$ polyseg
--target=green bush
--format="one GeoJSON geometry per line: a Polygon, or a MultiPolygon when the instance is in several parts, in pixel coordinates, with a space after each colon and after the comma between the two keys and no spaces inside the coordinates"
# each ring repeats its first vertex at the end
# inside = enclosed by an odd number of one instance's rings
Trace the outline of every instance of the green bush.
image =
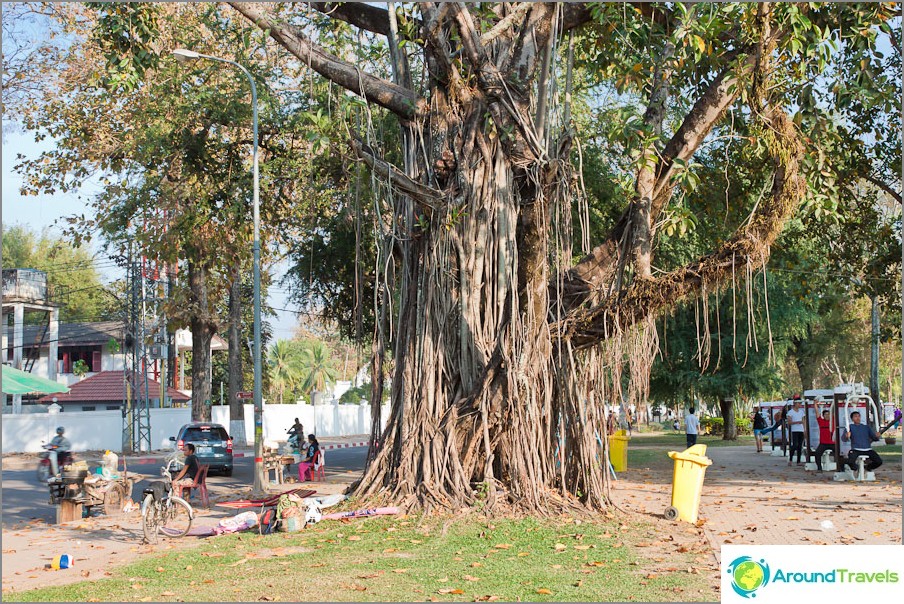
{"type": "MultiPolygon", "coordinates": [[[[717,435],[724,435],[724,420],[720,417],[707,417],[700,420],[701,427],[704,434],[717,435]]],[[[736,419],[737,434],[740,435],[752,434],[752,421],[745,417],[736,419]]]]}

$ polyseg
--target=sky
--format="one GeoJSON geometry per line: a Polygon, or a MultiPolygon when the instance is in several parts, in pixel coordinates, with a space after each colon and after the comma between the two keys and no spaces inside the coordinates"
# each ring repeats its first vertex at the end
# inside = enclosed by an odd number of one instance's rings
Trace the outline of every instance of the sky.
{"type": "MultiPolygon", "coordinates": [[[[4,229],[15,224],[23,225],[38,233],[47,228],[52,235],[62,236],[62,229],[59,223],[66,224],[60,219],[77,214],[91,215],[90,198],[101,190],[97,181],[90,181],[78,191],[63,194],[34,196],[20,196],[19,189],[23,179],[14,170],[19,152],[29,158],[35,158],[42,152],[53,148],[54,142],[48,139],[39,143],[35,143],[33,133],[25,132],[4,122],[3,126],[2,149],[2,220],[4,229]]],[[[295,312],[276,311],[276,316],[269,319],[275,340],[292,338],[297,322],[295,312]]],[[[124,270],[113,266],[101,249],[99,242],[93,239],[89,249],[97,255],[98,270],[105,284],[124,277],[124,270]]],[[[272,307],[282,309],[295,308],[288,300],[288,294],[284,287],[277,283],[272,287],[266,302],[272,307]]],[[[285,272],[287,267],[281,264],[275,271],[278,280],[285,272]]]]}

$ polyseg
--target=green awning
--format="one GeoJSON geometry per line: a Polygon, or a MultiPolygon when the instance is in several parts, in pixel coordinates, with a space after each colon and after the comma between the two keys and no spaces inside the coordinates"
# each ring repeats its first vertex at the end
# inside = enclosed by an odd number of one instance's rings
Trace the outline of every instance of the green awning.
{"type": "Polygon", "coordinates": [[[68,392],[69,388],[60,383],[17,369],[7,365],[2,365],[2,392],[10,395],[37,393],[53,393],[68,392]]]}

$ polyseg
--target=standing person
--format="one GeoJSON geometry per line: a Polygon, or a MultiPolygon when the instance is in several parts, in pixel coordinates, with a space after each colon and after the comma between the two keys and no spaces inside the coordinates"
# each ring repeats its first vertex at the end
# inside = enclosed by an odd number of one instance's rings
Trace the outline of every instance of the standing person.
{"type": "Polygon", "coordinates": [[[834,434],[831,426],[830,413],[830,409],[825,409],[817,420],[819,427],[819,444],[815,452],[817,469],[822,472],[822,457],[825,451],[834,451],[834,434]]]}
{"type": "Polygon", "coordinates": [[[786,414],[786,420],[789,428],[791,439],[791,445],[789,451],[789,459],[788,466],[792,465],[792,460],[795,450],[797,454],[797,465],[801,465],[801,458],[803,447],[805,431],[804,419],[806,412],[802,409],[800,395],[795,395],[792,407],[786,414]]]}
{"type": "Polygon", "coordinates": [[[766,430],[767,426],[767,422],[763,416],[759,407],[755,407],[752,416],[753,430],[755,438],[757,450],[758,453],[763,451],[763,434],[766,430]]]}
{"type": "Polygon", "coordinates": [[[897,426],[901,426],[902,416],[902,411],[900,406],[896,406],[894,411],[894,415],[892,421],[879,431],[879,435],[881,435],[889,429],[897,426]]]}
{"type": "Polygon", "coordinates": [[[861,417],[860,412],[855,411],[849,416],[852,422],[845,434],[845,440],[849,440],[851,444],[851,448],[848,459],[848,464],[852,470],[857,470],[856,463],[859,456],[864,455],[870,458],[865,465],[866,471],[871,471],[881,466],[883,462],[881,458],[872,448],[872,442],[880,439],[879,435],[870,427],[860,423],[861,417]]]}
{"type": "Polygon", "coordinates": [[[698,434],[700,425],[698,419],[695,415],[695,407],[690,407],[685,418],[686,446],[689,448],[696,444],[698,434]]]}

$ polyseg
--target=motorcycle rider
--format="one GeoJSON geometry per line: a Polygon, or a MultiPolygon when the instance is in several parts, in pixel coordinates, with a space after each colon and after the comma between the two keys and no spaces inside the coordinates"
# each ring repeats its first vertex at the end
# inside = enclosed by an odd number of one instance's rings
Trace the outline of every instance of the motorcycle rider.
{"type": "Polygon", "coordinates": [[[53,449],[48,451],[48,455],[51,465],[51,475],[56,476],[59,472],[59,466],[58,461],[60,457],[67,458],[71,450],[71,443],[64,435],[65,429],[61,426],[56,429],[56,436],[51,440],[50,445],[54,447],[53,449]]]}

